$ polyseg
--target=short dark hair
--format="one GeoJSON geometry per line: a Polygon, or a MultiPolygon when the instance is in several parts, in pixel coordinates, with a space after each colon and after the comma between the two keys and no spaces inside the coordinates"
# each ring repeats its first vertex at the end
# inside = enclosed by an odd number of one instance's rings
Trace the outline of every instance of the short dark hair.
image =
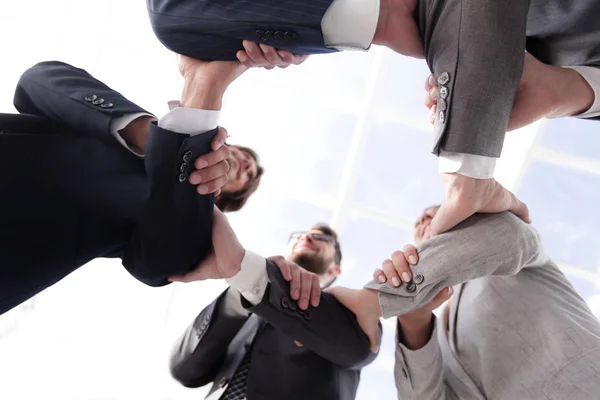
{"type": "Polygon", "coordinates": [[[230,145],[250,155],[257,163],[257,172],[247,184],[245,188],[236,192],[229,193],[223,192],[217,197],[215,199],[215,205],[223,212],[230,212],[239,211],[245,204],[249,198],[257,189],[260,183],[262,175],[264,174],[264,169],[260,164],[258,154],[253,150],[247,147],[236,145],[230,145]]]}
{"type": "Polygon", "coordinates": [[[342,253],[340,243],[336,231],[332,229],[329,225],[320,223],[313,226],[310,230],[317,230],[329,236],[334,240],[334,245],[335,255],[334,261],[337,265],[341,265],[342,257],[342,253]]]}

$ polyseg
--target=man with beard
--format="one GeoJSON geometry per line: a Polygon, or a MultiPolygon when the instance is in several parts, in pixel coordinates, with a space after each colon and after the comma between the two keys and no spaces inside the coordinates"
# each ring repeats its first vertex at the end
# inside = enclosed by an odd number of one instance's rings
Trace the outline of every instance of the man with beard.
{"type": "Polygon", "coordinates": [[[171,371],[174,378],[187,387],[199,387],[212,382],[212,387],[207,399],[283,399],[346,400],[355,398],[361,369],[377,357],[377,348],[372,345],[380,341],[381,326],[371,338],[365,335],[350,311],[329,294],[312,291],[310,297],[305,294],[311,288],[328,287],[341,272],[340,266],[342,255],[336,231],[325,225],[316,225],[306,231],[293,233],[290,237],[290,253],[286,259],[289,264],[296,263],[315,275],[292,270],[287,279],[282,278],[282,271],[274,266],[285,260],[268,260],[244,250],[220,213],[215,211],[215,223],[213,227],[214,265],[201,265],[197,271],[180,277],[171,277],[176,281],[186,281],[225,277],[231,286],[211,304],[203,310],[175,345],[171,361],[171,371]],[[207,271],[215,270],[213,275],[207,277],[207,271]]]}

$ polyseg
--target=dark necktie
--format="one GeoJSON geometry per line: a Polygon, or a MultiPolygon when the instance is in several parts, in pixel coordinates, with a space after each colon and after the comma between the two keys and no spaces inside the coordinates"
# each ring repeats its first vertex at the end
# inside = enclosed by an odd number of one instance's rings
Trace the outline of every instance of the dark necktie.
{"type": "Polygon", "coordinates": [[[252,348],[250,347],[246,352],[231,380],[226,390],[220,400],[246,400],[247,382],[249,369],[250,365],[252,348]]]}

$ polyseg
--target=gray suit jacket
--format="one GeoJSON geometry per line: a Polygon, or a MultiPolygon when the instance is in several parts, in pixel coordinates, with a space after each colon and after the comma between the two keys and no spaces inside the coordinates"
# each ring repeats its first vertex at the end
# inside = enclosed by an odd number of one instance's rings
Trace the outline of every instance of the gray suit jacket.
{"type": "Polygon", "coordinates": [[[500,156],[511,110],[522,71],[525,49],[543,62],[561,66],[585,65],[600,67],[600,0],[419,0],[416,16],[424,43],[427,63],[445,89],[440,92],[435,129],[434,153],[438,154],[440,150],[494,157],[500,156]]]}
{"type": "Polygon", "coordinates": [[[411,351],[397,341],[395,376],[400,399],[563,400],[597,400],[600,396],[600,324],[560,270],[543,251],[536,231],[510,213],[473,216],[453,230],[428,241],[419,249],[420,261],[412,270],[425,278],[414,293],[407,293],[406,286],[397,289],[371,282],[367,286],[381,291],[380,302],[385,316],[398,315],[424,305],[443,288],[459,284],[451,301],[448,334],[441,318],[429,343],[418,351],[411,351]]]}

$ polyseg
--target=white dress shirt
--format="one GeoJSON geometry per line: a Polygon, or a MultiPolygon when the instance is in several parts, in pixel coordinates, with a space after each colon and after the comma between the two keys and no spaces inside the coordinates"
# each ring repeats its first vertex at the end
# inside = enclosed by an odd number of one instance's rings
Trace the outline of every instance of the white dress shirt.
{"type": "MultiPolygon", "coordinates": [[[[168,101],[170,111],[161,118],[157,123],[160,128],[176,132],[193,136],[211,131],[217,127],[220,114],[220,110],[206,110],[180,107],[179,101],[168,101]]],[[[124,129],[129,123],[142,116],[146,116],[155,117],[151,114],[145,113],[134,113],[112,120],[109,127],[110,132],[117,140],[121,144],[137,156],[143,157],[144,155],[140,150],[128,145],[118,132],[124,129]]]]}

